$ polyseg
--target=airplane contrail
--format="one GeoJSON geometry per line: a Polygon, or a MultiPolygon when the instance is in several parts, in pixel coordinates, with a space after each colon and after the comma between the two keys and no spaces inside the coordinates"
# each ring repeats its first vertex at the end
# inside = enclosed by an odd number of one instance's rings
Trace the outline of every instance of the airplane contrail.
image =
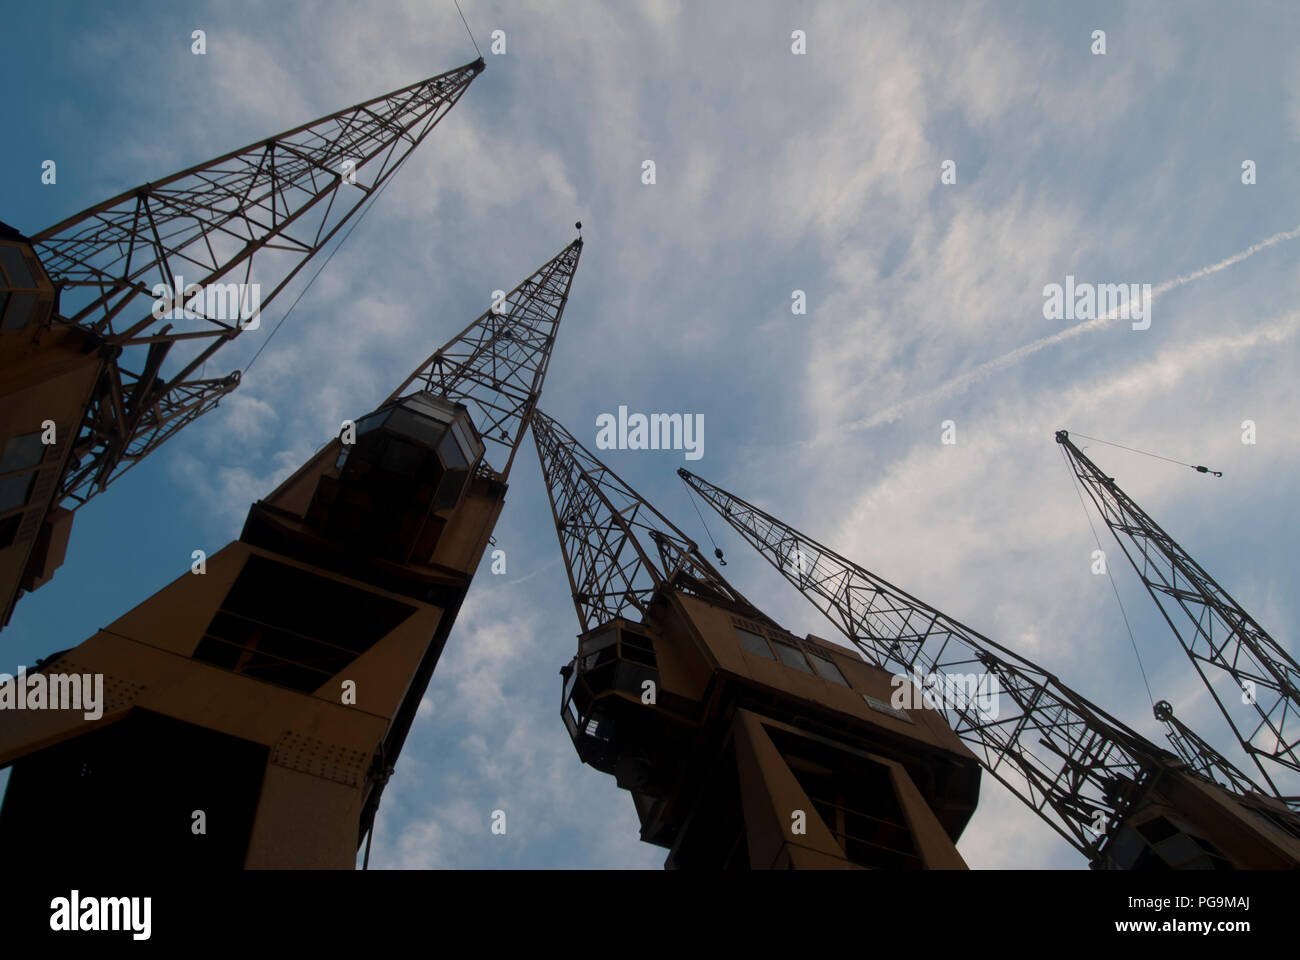
{"type": "MultiPolygon", "coordinates": [[[[958,393],[974,382],[1013,365],[1028,356],[1048,347],[1109,325],[1118,319],[1118,312],[1113,310],[1105,316],[1082,322],[1056,333],[1031,342],[990,360],[932,390],[899,401],[882,411],[862,420],[842,425],[836,429],[860,430],[872,428],[898,419],[904,411],[919,404],[945,399],[958,393]]],[[[1170,290],[1226,269],[1269,247],[1300,236],[1300,226],[1292,230],[1278,233],[1254,244],[1218,262],[1163,282],[1152,289],[1150,301],[1170,290]]]]}

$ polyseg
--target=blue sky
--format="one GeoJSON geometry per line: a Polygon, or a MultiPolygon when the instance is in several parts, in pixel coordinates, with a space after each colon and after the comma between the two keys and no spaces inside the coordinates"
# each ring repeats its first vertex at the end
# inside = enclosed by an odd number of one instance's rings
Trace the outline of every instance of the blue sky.
{"type": "MultiPolygon", "coordinates": [[[[393,181],[231,398],[78,513],[67,563],[50,585],[24,599],[0,640],[0,671],[75,644],[186,570],[192,549],[214,551],[238,534],[246,508],[336,432],[340,420],[368,411],[423,357],[570,240],[579,218],[587,240],[542,405],[591,446],[598,414],[618,410],[704,414],[704,459],[669,451],[609,452],[607,463],[703,544],[708,544],[674,470],[682,465],[765,508],[1048,669],[1151,738],[1161,738],[1109,583],[1089,573],[1093,541],[1052,434],[1060,426],[1225,471],[1222,481],[1104,446],[1087,450],[1287,648],[1296,651],[1297,339],[1297,241],[1283,241],[1160,296],[1146,332],[1119,322],[1044,349],[953,389],[956,378],[1069,324],[1044,319],[1042,287],[1065,279],[1163,284],[1300,225],[1294,182],[1300,112],[1294,4],[1100,3],[1086,11],[1059,3],[467,3],[463,10],[486,54],[491,30],[505,30],[507,46],[393,181]],[[1258,444],[1240,443],[1240,422],[1256,420],[1258,444]],[[807,55],[790,53],[792,30],[807,31],[807,55]],[[792,290],[807,291],[808,314],[791,314],[792,290]],[[940,423],[956,422],[957,444],[940,444],[940,423]],[[1106,55],[1090,53],[1094,29],[1106,30],[1106,55]],[[956,162],[957,184],[940,184],[943,161],[956,162]],[[1240,183],[1245,159],[1256,162],[1257,184],[1240,183]],[[656,184],[641,183],[643,160],[656,161],[656,184]]],[[[9,103],[0,218],[30,233],[118,192],[476,57],[451,0],[376,3],[48,4],[7,10],[2,67],[9,103]],[[58,185],[40,185],[42,160],[58,161],[58,185]],[[193,29],[207,31],[207,56],[189,53],[193,29]]],[[[639,842],[630,798],[575,758],[558,718],[559,668],[571,656],[577,626],[531,439],[519,457],[495,539],[508,552],[505,576],[482,566],[386,793],[375,836],[371,867],[658,867],[664,851],[639,842]],[[490,834],[492,810],[507,811],[507,835],[490,834]]],[[[1130,569],[1116,565],[1116,577],[1155,695],[1235,759],[1224,725],[1130,569]]],[[[974,867],[1082,868],[1082,859],[987,777],[980,806],[958,847],[974,867]]],[[[713,521],[735,585],[792,630],[839,638],[780,577],[713,521]]],[[[222,373],[245,365],[293,294],[215,360],[222,373]]]]}

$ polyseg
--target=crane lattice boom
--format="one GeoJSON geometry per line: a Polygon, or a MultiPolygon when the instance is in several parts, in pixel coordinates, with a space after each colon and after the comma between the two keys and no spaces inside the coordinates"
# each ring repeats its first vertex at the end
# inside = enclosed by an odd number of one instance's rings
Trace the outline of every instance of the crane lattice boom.
{"type": "Polygon", "coordinates": [[[1065,430],[1056,433],[1069,464],[1180,643],[1241,744],[1275,795],[1295,808],[1300,800],[1300,670],[1300,665],[1246,610],[1131,498],[1071,441],[1065,430]]]}

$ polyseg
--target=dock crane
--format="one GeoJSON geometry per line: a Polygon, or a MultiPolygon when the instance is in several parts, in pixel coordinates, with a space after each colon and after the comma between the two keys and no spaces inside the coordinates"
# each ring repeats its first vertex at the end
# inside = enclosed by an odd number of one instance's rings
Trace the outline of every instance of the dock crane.
{"type": "Polygon", "coordinates": [[[554,420],[538,411],[532,426],[581,631],[576,655],[562,669],[561,715],[579,756],[632,794],[644,841],[668,848],[667,868],[710,870],[807,868],[960,869],[966,865],[954,845],[974,810],[979,784],[979,764],[936,713],[891,707],[888,673],[849,650],[818,638],[793,636],[732,586],[681,531],[554,420]]]}
{"type": "Polygon", "coordinates": [[[950,699],[940,704],[954,731],[974,753],[984,770],[996,778],[1098,869],[1236,868],[1294,868],[1300,865],[1300,823],[1286,807],[1264,794],[1237,795],[1152,743],[1036,665],[909,594],[755,506],[681,468],[678,476],[813,604],[872,662],[901,672],[903,678],[952,676],[976,669],[997,677],[1001,703],[995,716],[971,700],[950,699]]]}
{"type": "Polygon", "coordinates": [[[0,628],[7,624],[19,597],[47,583],[63,560],[75,511],[239,386],[240,372],[204,378],[204,368],[219,350],[245,331],[260,327],[260,313],[350,220],[355,227],[371,201],[486,67],[481,59],[337,112],[115,196],[29,236],[0,223],[0,628]]]}
{"type": "Polygon", "coordinates": [[[0,765],[15,765],[0,810],[0,843],[14,856],[82,866],[135,863],[157,868],[353,868],[363,839],[368,843],[378,803],[503,507],[512,465],[538,401],[583,246],[581,237],[569,244],[414,369],[375,410],[342,424],[338,435],[249,511],[241,536],[75,647],[52,654],[38,665],[45,677],[104,677],[100,717],[65,709],[10,711],[0,729],[0,765]]]}
{"type": "Polygon", "coordinates": [[[1300,803],[1300,665],[1239,603],[1129,496],[1073,443],[1065,429],[1055,434],[1072,469],[1198,673],[1246,754],[1251,758],[1273,794],[1296,810],[1300,803]]]}

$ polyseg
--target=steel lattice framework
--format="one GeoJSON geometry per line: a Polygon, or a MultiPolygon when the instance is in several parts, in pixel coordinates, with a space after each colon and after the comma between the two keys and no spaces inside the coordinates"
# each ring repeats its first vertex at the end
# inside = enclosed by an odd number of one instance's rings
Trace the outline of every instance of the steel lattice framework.
{"type": "Polygon", "coordinates": [[[1154,705],[1154,716],[1165,725],[1168,738],[1179,756],[1191,767],[1203,776],[1238,794],[1261,792],[1252,780],[1174,715],[1172,706],[1167,701],[1161,700],[1154,705]]]}
{"type": "Polygon", "coordinates": [[[239,383],[238,373],[212,380],[194,376],[219,348],[258,323],[238,308],[250,305],[248,285],[258,285],[262,309],[278,295],[299,271],[388,180],[485,68],[482,59],[373,99],[114,197],[32,236],[33,246],[60,292],[59,315],[52,322],[79,326],[98,342],[104,366],[82,423],[57,497],[75,509],[185,426],[212,408],[239,383]],[[155,317],[156,285],[163,284],[178,308],[171,320],[155,317]],[[191,340],[176,370],[163,375],[162,365],[172,347],[191,340]],[[199,299],[170,293],[177,277],[207,290],[199,299]]]}
{"type": "Polygon", "coordinates": [[[951,727],[975,754],[984,769],[1002,783],[1095,865],[1106,863],[1105,841],[1164,766],[1179,761],[1063,684],[1055,676],[910,595],[747,502],[682,469],[678,475],[810,601],[872,662],[924,682],[938,677],[937,687],[960,694],[938,702],[951,727]],[[970,688],[963,678],[973,672],[993,675],[998,686],[997,710],[989,710],[982,698],[960,696],[970,688]]]}
{"type": "Polygon", "coordinates": [[[466,406],[487,447],[482,469],[488,476],[505,481],[541,392],[555,338],[584,244],[579,237],[433,354],[402,383],[389,399],[406,393],[413,384],[466,406]],[[498,469],[490,461],[505,459],[498,469]]]}
{"type": "Polygon", "coordinates": [[[749,617],[773,622],[730,585],[699,552],[694,542],[584,447],[558,422],[537,410],[532,427],[578,617],[584,633],[617,617],[643,621],[657,589],[676,589],[745,610],[749,617]]]}
{"type": "Polygon", "coordinates": [[[1300,806],[1300,797],[1293,795],[1300,775],[1300,666],[1186,551],[1071,442],[1065,430],[1055,434],[1073,470],[1180,643],[1238,739],[1274,794],[1294,808],[1300,806]],[[1226,692],[1215,685],[1226,676],[1233,688],[1226,692]]]}
{"type": "MultiPolygon", "coordinates": [[[[525,430],[541,416],[535,405],[540,398],[556,338],[584,244],[580,236],[519,284],[505,300],[492,306],[412,372],[384,402],[390,402],[411,392],[413,386],[465,405],[486,447],[478,474],[505,484],[525,430]],[[489,455],[503,464],[498,470],[489,465],[489,455]]],[[[437,658],[423,660],[383,745],[384,772],[362,815],[363,832],[371,829],[382,789],[404,744],[422,696],[433,673],[437,658]]],[[[446,629],[449,633],[460,605],[458,600],[446,629]]]]}

